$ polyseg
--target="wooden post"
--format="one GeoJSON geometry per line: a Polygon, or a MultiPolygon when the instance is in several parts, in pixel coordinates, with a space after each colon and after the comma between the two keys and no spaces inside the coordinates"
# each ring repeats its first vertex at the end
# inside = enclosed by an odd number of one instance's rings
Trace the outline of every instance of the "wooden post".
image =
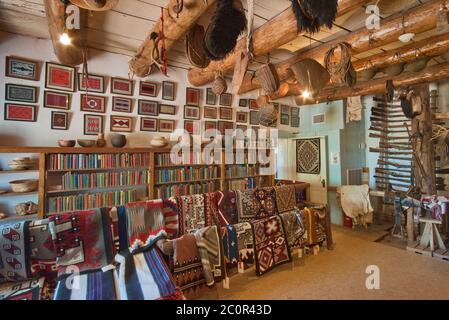
{"type": "Polygon", "coordinates": [[[45,217],[46,205],[46,153],[40,151],[39,156],[39,174],[38,195],[38,217],[39,219],[43,219],[45,217]]]}
{"type": "Polygon", "coordinates": [[[149,168],[150,171],[149,176],[149,180],[148,193],[149,199],[154,199],[155,195],[154,192],[155,174],[155,152],[149,152],[150,161],[149,168]]]}

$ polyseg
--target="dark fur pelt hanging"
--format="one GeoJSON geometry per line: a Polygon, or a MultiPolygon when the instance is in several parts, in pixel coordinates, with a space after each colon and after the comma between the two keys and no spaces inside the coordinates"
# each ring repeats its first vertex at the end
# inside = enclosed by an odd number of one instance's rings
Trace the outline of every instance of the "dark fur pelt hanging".
{"type": "Polygon", "coordinates": [[[298,32],[305,31],[311,33],[315,33],[319,31],[321,26],[326,26],[329,28],[331,28],[336,17],[338,5],[338,0],[291,0],[292,4],[292,8],[295,14],[297,22],[297,26],[298,32]]]}
{"type": "Polygon", "coordinates": [[[206,53],[211,60],[220,60],[226,57],[234,48],[236,44],[238,36],[246,29],[246,17],[243,10],[234,7],[233,0],[219,0],[216,9],[205,34],[204,43],[204,48],[206,53]]]}

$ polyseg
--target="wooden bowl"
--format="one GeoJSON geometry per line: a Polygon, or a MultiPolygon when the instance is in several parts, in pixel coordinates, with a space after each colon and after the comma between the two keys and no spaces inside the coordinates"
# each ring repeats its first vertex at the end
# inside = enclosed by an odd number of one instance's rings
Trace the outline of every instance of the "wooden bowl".
{"type": "Polygon", "coordinates": [[[31,192],[37,190],[38,186],[38,180],[34,179],[27,179],[25,180],[18,180],[10,181],[9,183],[13,192],[20,193],[31,192]]]}
{"type": "Polygon", "coordinates": [[[67,140],[61,139],[63,140],[58,140],[58,145],[61,147],[74,147],[76,145],[76,141],[74,140],[67,140]]]}
{"type": "Polygon", "coordinates": [[[78,139],[77,141],[80,146],[83,147],[92,147],[96,145],[96,140],[84,139],[78,139]]]}

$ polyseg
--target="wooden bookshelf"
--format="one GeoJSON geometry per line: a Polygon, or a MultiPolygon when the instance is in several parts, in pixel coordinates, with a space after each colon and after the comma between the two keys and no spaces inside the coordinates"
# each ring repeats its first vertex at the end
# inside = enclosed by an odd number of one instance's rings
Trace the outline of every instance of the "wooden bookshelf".
{"type": "Polygon", "coordinates": [[[37,173],[40,171],[37,169],[32,169],[28,170],[0,170],[0,174],[14,174],[31,173],[37,173]]]}
{"type": "Polygon", "coordinates": [[[30,192],[14,192],[10,191],[12,192],[8,192],[0,194],[0,197],[12,197],[23,196],[36,195],[40,192],[36,191],[30,192]]]}

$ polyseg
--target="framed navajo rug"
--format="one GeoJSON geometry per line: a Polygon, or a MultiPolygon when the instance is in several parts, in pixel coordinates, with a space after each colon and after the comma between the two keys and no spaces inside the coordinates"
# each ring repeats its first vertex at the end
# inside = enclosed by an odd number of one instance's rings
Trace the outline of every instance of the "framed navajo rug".
{"type": "Polygon", "coordinates": [[[173,82],[167,81],[163,81],[162,86],[162,98],[163,100],[167,100],[174,101],[175,99],[175,90],[176,84],[173,82]]]}
{"type": "Polygon", "coordinates": [[[319,174],[321,170],[320,165],[321,161],[320,156],[320,138],[312,138],[308,139],[296,139],[296,173],[315,174],[319,174]]]}
{"type": "Polygon", "coordinates": [[[99,133],[103,132],[103,116],[100,115],[86,114],[84,116],[84,135],[96,135],[99,133]]]}
{"type": "Polygon", "coordinates": [[[105,91],[105,77],[100,75],[88,74],[86,78],[82,73],[78,73],[78,89],[81,91],[85,91],[99,93],[104,93],[105,91]]]}
{"type": "Polygon", "coordinates": [[[97,96],[91,95],[81,94],[81,102],[80,111],[95,112],[101,113],[105,113],[106,109],[106,97],[104,96],[97,96]]]}
{"type": "Polygon", "coordinates": [[[11,77],[35,81],[39,80],[39,62],[27,59],[20,58],[11,56],[7,56],[6,61],[5,72],[7,77],[11,77]]]}
{"type": "Polygon", "coordinates": [[[10,103],[5,103],[4,112],[4,120],[17,121],[35,122],[36,120],[36,112],[37,106],[31,105],[14,104],[10,103]]]}
{"type": "Polygon", "coordinates": [[[113,78],[115,77],[111,78],[111,93],[116,94],[125,95],[129,96],[133,95],[133,81],[131,80],[119,78],[113,78]]]}
{"type": "Polygon", "coordinates": [[[157,92],[157,83],[145,81],[141,81],[140,83],[139,94],[145,96],[153,97],[157,97],[158,93],[157,92]]]}
{"type": "Polygon", "coordinates": [[[74,67],[66,66],[54,63],[46,62],[46,76],[45,87],[48,89],[53,89],[74,92],[76,86],[75,79],[76,75],[74,67]]]}
{"type": "Polygon", "coordinates": [[[215,105],[217,101],[217,97],[215,93],[212,90],[212,88],[207,88],[206,91],[206,104],[211,105],[215,105]]]}
{"type": "Polygon", "coordinates": [[[291,257],[287,242],[285,233],[281,218],[277,215],[252,222],[254,237],[256,260],[256,272],[257,276],[260,276],[271,270],[277,266],[291,261],[291,257]]]}
{"type": "Polygon", "coordinates": [[[13,84],[6,84],[5,87],[5,100],[21,102],[28,103],[36,103],[38,99],[38,87],[21,85],[13,84]]]}
{"type": "Polygon", "coordinates": [[[52,111],[51,116],[51,129],[56,130],[67,130],[68,128],[68,112],[52,111]]]}
{"type": "Polygon", "coordinates": [[[122,112],[131,113],[132,111],[132,104],[133,100],[130,98],[118,97],[114,96],[113,98],[112,105],[112,111],[118,112],[122,112]]]}
{"type": "Polygon", "coordinates": [[[47,108],[53,108],[58,109],[69,110],[70,108],[70,94],[50,91],[45,91],[44,94],[44,107],[47,108]]]}
{"type": "Polygon", "coordinates": [[[158,127],[158,119],[155,118],[141,117],[140,126],[140,130],[143,131],[157,131],[158,127]]]}
{"type": "Polygon", "coordinates": [[[110,131],[113,132],[132,132],[132,117],[125,117],[121,116],[111,115],[110,118],[110,131]]]}

